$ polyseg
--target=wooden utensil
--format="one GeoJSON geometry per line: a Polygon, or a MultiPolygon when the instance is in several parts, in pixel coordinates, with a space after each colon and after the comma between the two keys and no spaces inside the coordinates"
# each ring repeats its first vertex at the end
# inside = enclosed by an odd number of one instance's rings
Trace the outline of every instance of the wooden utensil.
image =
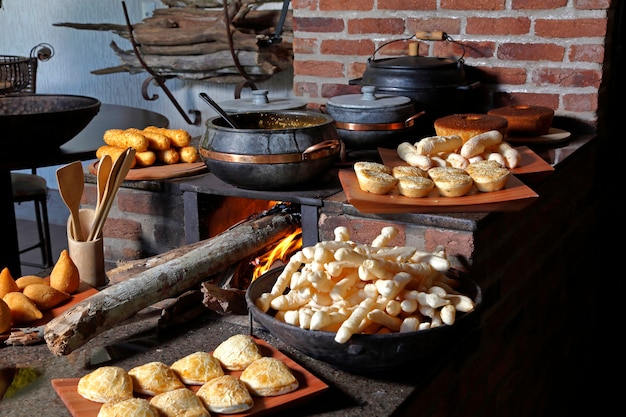
{"type": "Polygon", "coordinates": [[[80,203],[84,188],[84,175],[82,165],[80,161],[75,161],[56,170],[56,175],[59,188],[59,192],[63,200],[70,211],[72,220],[74,238],[78,241],[83,241],[83,234],[79,215],[80,203]]]}
{"type": "Polygon", "coordinates": [[[98,163],[97,176],[97,188],[98,192],[97,196],[96,211],[100,207],[109,176],[112,168],[113,162],[110,155],[104,155],[98,163]]]}

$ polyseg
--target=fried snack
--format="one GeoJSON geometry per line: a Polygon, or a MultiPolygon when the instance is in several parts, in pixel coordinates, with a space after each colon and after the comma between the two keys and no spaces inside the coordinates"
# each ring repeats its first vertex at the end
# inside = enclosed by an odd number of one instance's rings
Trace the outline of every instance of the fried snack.
{"type": "Polygon", "coordinates": [[[182,129],[175,129],[161,128],[153,126],[149,126],[144,129],[144,131],[149,131],[160,133],[168,137],[170,141],[171,146],[178,147],[182,147],[189,146],[191,142],[191,138],[190,134],[186,131],[182,129]]]}
{"type": "Polygon", "coordinates": [[[192,146],[187,146],[179,148],[176,149],[178,152],[180,156],[180,162],[187,163],[191,163],[195,162],[199,160],[199,156],[198,152],[196,148],[192,146]]]}
{"type": "Polygon", "coordinates": [[[170,141],[168,137],[158,132],[135,129],[127,129],[127,131],[131,131],[143,135],[148,141],[148,150],[165,150],[170,148],[170,141]]]}
{"type": "Polygon", "coordinates": [[[63,249],[57,261],[50,274],[50,286],[60,291],[72,294],[78,290],[80,283],[80,279],[79,270],[71,258],[67,249],[63,249]]]}
{"type": "Polygon", "coordinates": [[[84,398],[94,402],[103,403],[110,401],[120,401],[129,399],[133,397],[133,382],[130,376],[125,369],[117,366],[102,366],[87,374],[80,378],[77,385],[77,393],[84,398]]]}
{"type": "Polygon", "coordinates": [[[233,371],[243,370],[251,363],[262,356],[260,353],[257,345],[251,337],[242,334],[238,334],[230,337],[218,345],[214,351],[213,356],[218,359],[225,369],[233,371]]]}
{"type": "Polygon", "coordinates": [[[427,137],[422,139],[414,145],[418,154],[430,156],[445,152],[454,152],[462,147],[463,143],[461,136],[455,135],[451,135],[449,136],[437,136],[427,137]]]}
{"type": "Polygon", "coordinates": [[[34,302],[30,300],[27,296],[20,292],[9,292],[3,298],[4,302],[10,307],[12,322],[15,324],[28,323],[42,318],[43,314],[37,307],[34,302]]]}
{"type": "MultiPolygon", "coordinates": [[[[114,163],[124,152],[125,152],[127,148],[121,148],[107,145],[103,145],[96,150],[96,157],[101,160],[104,155],[109,155],[114,163]]],[[[132,168],[136,165],[136,161],[131,161],[131,165],[130,168],[132,168]]],[[[135,154],[140,153],[139,151],[135,154]]]]}
{"type": "Polygon", "coordinates": [[[292,373],[288,366],[280,360],[272,357],[262,357],[251,363],[241,374],[240,379],[246,386],[248,390],[252,395],[262,397],[282,395],[293,391],[297,389],[299,385],[298,381],[292,373]]]}
{"type": "Polygon", "coordinates": [[[427,170],[433,166],[433,163],[430,157],[426,155],[422,155],[418,153],[416,147],[412,144],[408,142],[401,142],[397,147],[397,152],[399,157],[410,165],[418,167],[424,170],[427,170]]]}
{"type": "Polygon", "coordinates": [[[0,298],[0,334],[4,333],[10,329],[12,324],[12,319],[11,312],[10,308],[6,302],[0,298]]]}
{"type": "Polygon", "coordinates": [[[130,416],[137,417],[160,417],[158,410],[153,406],[150,403],[147,399],[141,398],[130,398],[122,401],[110,401],[103,404],[96,417],[126,417],[130,416]]]}
{"type": "Polygon", "coordinates": [[[54,307],[71,298],[71,295],[65,292],[56,289],[46,284],[32,284],[25,287],[23,291],[23,294],[33,301],[38,308],[43,311],[54,307]]]}
{"type": "Polygon", "coordinates": [[[463,144],[460,151],[461,156],[468,158],[479,155],[502,142],[503,138],[502,133],[497,130],[491,130],[472,137],[463,144]]]}
{"type": "Polygon", "coordinates": [[[44,278],[34,275],[27,275],[21,277],[16,280],[15,281],[20,291],[23,291],[26,286],[33,284],[42,284],[49,285],[44,278]]]}
{"type": "Polygon", "coordinates": [[[183,387],[158,394],[150,400],[150,404],[159,411],[159,414],[164,417],[210,417],[210,414],[199,397],[189,388],[183,387]]]}
{"type": "Polygon", "coordinates": [[[107,145],[124,149],[130,147],[134,148],[136,152],[142,152],[148,150],[149,142],[145,136],[137,131],[117,129],[110,129],[104,132],[103,139],[107,145]]]}
{"type": "Polygon", "coordinates": [[[205,406],[210,412],[226,414],[242,413],[252,408],[255,403],[245,384],[237,378],[231,375],[225,375],[213,379],[204,384],[197,392],[197,396],[201,399],[205,406]]]}
{"type": "Polygon", "coordinates": [[[156,161],[156,155],[154,151],[150,150],[142,152],[137,152],[135,153],[135,157],[136,165],[140,167],[147,167],[153,165],[156,161]]]}
{"type": "Polygon", "coordinates": [[[157,160],[166,164],[169,165],[178,163],[180,160],[180,154],[173,148],[169,149],[155,152],[157,160]]]}
{"type": "Polygon", "coordinates": [[[7,293],[20,291],[19,287],[17,286],[16,282],[12,276],[8,267],[4,267],[0,273],[0,298],[3,298],[7,293]]]}

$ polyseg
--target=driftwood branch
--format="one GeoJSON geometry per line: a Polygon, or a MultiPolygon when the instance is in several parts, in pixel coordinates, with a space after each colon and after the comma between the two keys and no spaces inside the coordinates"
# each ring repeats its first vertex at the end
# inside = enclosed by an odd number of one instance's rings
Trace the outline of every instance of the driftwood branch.
{"type": "Polygon", "coordinates": [[[298,217],[290,214],[276,214],[239,224],[217,236],[192,245],[191,248],[180,248],[175,251],[181,256],[175,257],[165,254],[161,262],[131,278],[106,288],[77,304],[46,324],[44,337],[50,351],[56,355],[67,355],[97,335],[130,317],[142,309],[164,299],[176,296],[197,286],[208,277],[276,242],[299,227],[298,217]]]}

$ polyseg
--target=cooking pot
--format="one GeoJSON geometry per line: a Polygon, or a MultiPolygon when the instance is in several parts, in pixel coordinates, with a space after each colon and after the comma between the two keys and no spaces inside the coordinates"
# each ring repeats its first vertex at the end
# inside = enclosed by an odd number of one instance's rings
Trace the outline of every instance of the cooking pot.
{"type": "Polygon", "coordinates": [[[296,99],[288,98],[275,98],[269,99],[269,90],[251,90],[251,96],[246,98],[239,98],[218,103],[224,111],[231,113],[238,113],[251,112],[270,111],[293,110],[306,110],[306,103],[296,99]]]}
{"type": "Polygon", "coordinates": [[[290,111],[240,113],[231,115],[238,128],[231,128],[221,116],[206,121],[206,129],[200,140],[199,152],[210,171],[223,181],[241,188],[261,190],[281,190],[303,186],[323,180],[340,153],[340,139],[331,117],[320,112],[293,110],[290,111]]]}
{"type": "Polygon", "coordinates": [[[434,130],[433,123],[438,118],[450,114],[470,112],[476,110],[473,106],[478,100],[472,93],[479,87],[480,82],[476,81],[472,82],[467,80],[462,59],[456,59],[409,55],[397,57],[379,59],[369,58],[366,68],[361,78],[350,80],[350,85],[375,86],[377,92],[406,96],[414,100],[417,110],[424,110],[425,114],[416,125],[415,129],[426,134],[432,134],[434,130]]]}
{"type": "Polygon", "coordinates": [[[407,134],[411,132],[415,121],[424,112],[416,113],[414,103],[409,97],[386,94],[377,94],[375,86],[363,86],[361,90],[362,94],[354,94],[332,97],[322,109],[333,118],[339,135],[348,148],[355,149],[374,149],[378,147],[394,148],[405,139],[407,134]]]}

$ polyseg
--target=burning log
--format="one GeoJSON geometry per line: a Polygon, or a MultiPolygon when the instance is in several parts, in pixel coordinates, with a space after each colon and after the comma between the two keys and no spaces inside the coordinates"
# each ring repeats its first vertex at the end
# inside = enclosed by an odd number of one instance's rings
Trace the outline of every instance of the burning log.
{"type": "Polygon", "coordinates": [[[160,257],[161,261],[126,280],[106,288],[77,304],[60,316],[53,319],[45,327],[44,338],[50,351],[56,355],[67,355],[97,335],[130,317],[142,309],[164,299],[174,297],[198,285],[211,275],[215,274],[240,260],[277,241],[300,227],[298,216],[287,213],[278,213],[241,223],[213,238],[174,250],[177,256],[165,255],[160,257]]]}

